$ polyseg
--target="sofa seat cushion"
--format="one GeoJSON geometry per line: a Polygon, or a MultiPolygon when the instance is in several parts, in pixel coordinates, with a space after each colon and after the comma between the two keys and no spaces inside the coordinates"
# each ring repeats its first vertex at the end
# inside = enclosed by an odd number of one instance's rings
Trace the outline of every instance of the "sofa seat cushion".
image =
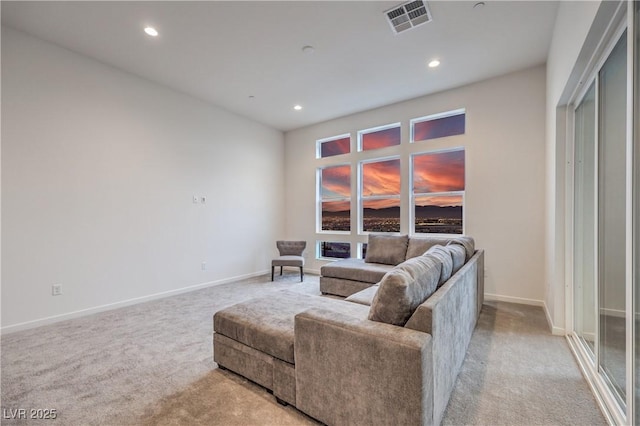
{"type": "Polygon", "coordinates": [[[436,289],[441,273],[442,263],[428,254],[407,260],[385,275],[373,300],[368,317],[370,320],[403,326],[411,316],[418,306],[424,302],[436,289]]]}
{"type": "Polygon", "coordinates": [[[380,282],[385,274],[389,271],[393,269],[393,265],[380,264],[376,263],[367,263],[361,259],[352,259],[350,258],[337,261],[327,264],[321,267],[321,276],[326,277],[345,279],[373,284],[380,282]]]}
{"type": "Polygon", "coordinates": [[[379,288],[378,284],[372,286],[351,295],[345,299],[346,301],[360,304],[368,306],[371,306],[374,298],[379,288]]]}
{"type": "Polygon", "coordinates": [[[367,263],[377,263],[391,265],[395,266],[403,262],[406,258],[408,243],[409,239],[407,235],[402,235],[398,236],[394,235],[382,235],[372,234],[368,236],[367,251],[365,261],[367,263]]]}
{"type": "Polygon", "coordinates": [[[366,320],[369,310],[367,306],[324,297],[309,295],[288,291],[280,291],[269,296],[249,300],[216,312],[214,316],[214,331],[238,342],[289,363],[294,364],[294,325],[295,315],[311,308],[322,308],[332,310],[366,320]]]}

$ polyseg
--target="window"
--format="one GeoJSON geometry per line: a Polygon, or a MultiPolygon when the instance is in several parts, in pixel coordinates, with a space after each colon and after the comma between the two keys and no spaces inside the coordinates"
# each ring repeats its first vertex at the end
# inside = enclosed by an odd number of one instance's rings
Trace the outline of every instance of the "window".
{"type": "Polygon", "coordinates": [[[390,125],[379,127],[358,132],[358,145],[360,151],[365,151],[378,149],[398,145],[401,143],[401,128],[399,123],[390,125]]]}
{"type": "Polygon", "coordinates": [[[361,193],[362,219],[361,226],[362,232],[400,232],[400,158],[366,162],[361,163],[361,193]]]}
{"type": "Polygon", "coordinates": [[[418,142],[438,138],[463,134],[465,133],[465,110],[456,110],[448,112],[415,119],[411,120],[410,124],[411,138],[411,142],[418,142]]]}
{"type": "Polygon", "coordinates": [[[318,177],[319,183],[320,205],[320,230],[325,231],[350,231],[351,191],[351,165],[339,165],[319,169],[318,177]]]}
{"type": "Polygon", "coordinates": [[[334,242],[320,241],[318,244],[318,253],[320,258],[347,258],[351,257],[350,243],[338,242],[334,242]]]}
{"type": "Polygon", "coordinates": [[[350,134],[345,134],[347,135],[343,135],[331,138],[319,140],[317,142],[317,158],[322,158],[350,153],[350,134]]]}
{"type": "Polygon", "coordinates": [[[463,148],[455,150],[412,155],[412,185],[413,233],[463,234],[463,203],[465,184],[465,153],[463,148]]]}

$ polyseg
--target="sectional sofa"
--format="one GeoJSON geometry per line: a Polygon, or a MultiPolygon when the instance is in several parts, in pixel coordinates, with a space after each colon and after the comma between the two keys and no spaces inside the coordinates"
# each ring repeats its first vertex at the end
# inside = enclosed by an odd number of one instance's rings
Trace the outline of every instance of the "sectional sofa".
{"type": "Polygon", "coordinates": [[[483,271],[484,251],[472,249],[469,257],[462,241],[433,245],[423,254],[408,258],[406,253],[410,240],[405,236],[396,236],[395,240],[374,237],[369,240],[369,250],[387,252],[378,244],[404,246],[405,253],[399,264],[391,267],[377,284],[371,285],[345,299],[308,295],[287,291],[246,301],[217,312],[214,316],[214,359],[220,367],[242,375],[270,390],[279,402],[291,404],[308,415],[328,425],[436,424],[440,423],[465,355],[479,312],[483,271]],[[462,264],[454,264],[454,252],[465,253],[462,264]]]}

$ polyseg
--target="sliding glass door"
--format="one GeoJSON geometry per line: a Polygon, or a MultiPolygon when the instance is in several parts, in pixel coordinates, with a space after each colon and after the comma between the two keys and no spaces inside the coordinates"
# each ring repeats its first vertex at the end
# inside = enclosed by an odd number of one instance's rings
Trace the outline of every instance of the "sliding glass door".
{"type": "Polygon", "coordinates": [[[627,30],[621,29],[600,61],[581,98],[575,103],[573,141],[573,259],[573,332],[589,369],[607,396],[610,403],[620,415],[617,419],[624,419],[624,413],[629,413],[627,393],[632,368],[626,360],[634,345],[629,343],[627,298],[628,290],[628,253],[627,236],[632,230],[627,220],[629,206],[628,191],[628,169],[627,165],[629,141],[627,121],[628,113],[628,77],[627,30]]]}
{"type": "Polygon", "coordinates": [[[596,169],[596,106],[595,102],[597,85],[593,82],[575,111],[575,154],[574,177],[574,280],[575,284],[574,293],[574,327],[577,334],[589,350],[588,354],[593,358],[595,354],[596,322],[596,240],[595,236],[596,224],[596,169]]]}

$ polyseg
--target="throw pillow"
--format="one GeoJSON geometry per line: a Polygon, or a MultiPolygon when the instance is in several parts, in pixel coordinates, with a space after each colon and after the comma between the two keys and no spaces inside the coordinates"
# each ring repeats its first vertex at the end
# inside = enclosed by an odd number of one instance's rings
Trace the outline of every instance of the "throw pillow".
{"type": "Polygon", "coordinates": [[[408,241],[408,236],[406,235],[399,236],[381,235],[371,234],[368,239],[367,250],[365,262],[370,263],[378,263],[392,265],[397,265],[403,262],[406,256],[408,241]]]}
{"type": "Polygon", "coordinates": [[[452,255],[453,262],[453,266],[452,275],[456,273],[464,264],[466,260],[466,251],[464,247],[458,243],[454,241],[448,243],[446,247],[452,255]]]}
{"type": "Polygon", "coordinates": [[[373,299],[368,317],[370,320],[403,326],[411,316],[418,306],[424,302],[435,290],[441,274],[441,265],[439,261],[433,258],[425,256],[421,256],[406,261],[389,271],[383,278],[373,299]]]}
{"type": "Polygon", "coordinates": [[[442,264],[441,275],[438,284],[438,288],[443,284],[451,277],[453,269],[453,259],[451,253],[444,247],[440,245],[435,245],[425,252],[424,256],[431,256],[439,260],[442,264]]]}

